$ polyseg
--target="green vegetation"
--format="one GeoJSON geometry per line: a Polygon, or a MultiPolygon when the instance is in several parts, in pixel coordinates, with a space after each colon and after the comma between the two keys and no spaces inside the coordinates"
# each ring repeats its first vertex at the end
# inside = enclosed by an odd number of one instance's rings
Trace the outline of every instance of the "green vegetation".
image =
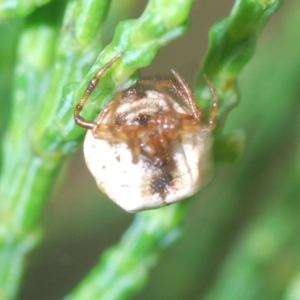
{"type": "MultiPolygon", "coordinates": [[[[213,83],[220,98],[220,108],[214,146],[216,162],[240,160],[246,135],[245,155],[239,164],[228,166],[220,165],[214,182],[192,198],[202,197],[200,201],[187,201],[156,210],[139,213],[118,243],[105,251],[98,263],[66,298],[70,300],[79,299],[130,299],[148,283],[150,270],[170,245],[181,236],[184,245],[178,248],[180,263],[172,262],[171,266],[161,261],[159,283],[150,278],[149,293],[143,292],[143,299],[193,299],[278,299],[299,300],[299,219],[300,179],[299,149],[299,102],[296,96],[299,79],[299,15],[300,7],[297,1],[290,1],[278,23],[279,30],[272,36],[272,29],[262,39],[256,52],[257,41],[266,24],[283,2],[279,0],[236,0],[230,15],[213,26],[210,32],[210,46],[196,82],[195,92],[198,104],[207,112],[211,99],[202,74],[206,74],[213,83]],[[186,219],[200,227],[188,229],[181,235],[186,219]],[[244,67],[255,54],[254,58],[242,74],[244,67]],[[241,98],[241,104],[230,114],[241,98]],[[239,93],[236,87],[239,79],[239,93]],[[242,127],[246,132],[237,131],[242,127]]],[[[0,112],[1,152],[0,205],[0,300],[16,299],[22,285],[28,255],[41,244],[44,233],[42,219],[49,192],[53,190],[63,162],[81,145],[85,131],[74,125],[72,113],[86,86],[97,70],[118,53],[123,52],[123,56],[107,73],[84,110],[84,118],[93,119],[102,107],[109,102],[120,85],[130,86],[138,78],[137,71],[153,61],[159,49],[171,41],[183,35],[188,29],[193,0],[150,0],[140,17],[123,21],[117,25],[111,42],[106,45],[107,25],[129,16],[137,1],[127,0],[119,6],[109,0],[43,1],[1,0],[0,5],[0,33],[2,44],[0,51],[0,90],[3,106],[0,112]],[[10,105],[4,102],[11,97],[10,105]]]]}

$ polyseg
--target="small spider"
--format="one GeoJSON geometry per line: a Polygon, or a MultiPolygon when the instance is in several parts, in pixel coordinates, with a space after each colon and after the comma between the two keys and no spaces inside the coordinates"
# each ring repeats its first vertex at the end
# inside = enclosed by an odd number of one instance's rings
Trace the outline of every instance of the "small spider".
{"type": "Polygon", "coordinates": [[[184,199],[193,194],[207,181],[211,174],[210,133],[216,127],[216,116],[218,108],[218,99],[210,82],[205,77],[213,99],[208,125],[202,126],[203,113],[196,105],[193,93],[188,85],[176,71],[172,70],[175,80],[139,80],[138,85],[121,92],[116,95],[114,100],[100,113],[94,122],[87,121],[80,116],[82,109],[105,72],[123,55],[119,54],[104,66],[91,81],[79,103],[75,106],[74,117],[76,124],[88,130],[85,140],[84,147],[85,160],[99,187],[107,196],[127,211],[132,212],[161,207],[184,199]],[[143,90],[144,85],[154,85],[156,90],[143,90]],[[165,92],[163,88],[170,90],[173,94],[165,92]],[[176,96],[183,102],[175,100],[176,96]]]}

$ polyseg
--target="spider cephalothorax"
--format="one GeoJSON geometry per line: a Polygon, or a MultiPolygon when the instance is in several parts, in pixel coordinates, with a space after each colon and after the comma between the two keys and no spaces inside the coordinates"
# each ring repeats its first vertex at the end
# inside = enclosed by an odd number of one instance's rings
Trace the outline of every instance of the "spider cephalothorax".
{"type": "Polygon", "coordinates": [[[158,207],[181,200],[195,193],[199,187],[209,176],[211,166],[209,133],[215,128],[215,117],[217,109],[217,99],[210,83],[208,81],[214,99],[208,125],[202,126],[202,112],[197,106],[193,95],[189,87],[178,73],[172,70],[175,80],[140,80],[138,85],[117,94],[115,98],[98,116],[94,122],[88,122],[81,117],[80,113],[86,101],[104,73],[121,55],[113,59],[100,70],[92,80],[80,102],[74,110],[75,123],[89,130],[86,137],[84,148],[86,161],[101,190],[124,209],[131,212],[158,207]],[[145,86],[152,86],[158,90],[147,90],[145,86]],[[167,93],[166,89],[172,91],[167,93]],[[180,97],[180,101],[175,99],[180,97]]]}

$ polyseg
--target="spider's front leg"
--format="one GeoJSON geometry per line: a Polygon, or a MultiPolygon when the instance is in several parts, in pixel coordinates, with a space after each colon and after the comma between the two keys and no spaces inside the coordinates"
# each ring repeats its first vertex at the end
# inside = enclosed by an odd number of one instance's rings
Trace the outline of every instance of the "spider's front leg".
{"type": "Polygon", "coordinates": [[[84,106],[92,93],[98,84],[101,78],[104,74],[111,66],[114,62],[118,60],[122,55],[122,53],[120,53],[110,61],[102,68],[99,71],[90,82],[83,95],[80,101],[76,106],[73,113],[74,119],[76,124],[86,129],[94,129],[95,127],[95,122],[91,122],[86,120],[82,117],[80,115],[81,111],[82,111],[84,106]]]}
{"type": "Polygon", "coordinates": [[[172,69],[171,71],[173,74],[175,78],[175,80],[170,79],[168,80],[164,79],[154,80],[139,80],[139,83],[151,85],[159,84],[161,86],[171,89],[176,94],[184,101],[194,118],[198,123],[201,123],[203,116],[202,117],[202,112],[198,107],[195,100],[193,93],[191,89],[184,79],[179,75],[179,73],[172,69]]]}

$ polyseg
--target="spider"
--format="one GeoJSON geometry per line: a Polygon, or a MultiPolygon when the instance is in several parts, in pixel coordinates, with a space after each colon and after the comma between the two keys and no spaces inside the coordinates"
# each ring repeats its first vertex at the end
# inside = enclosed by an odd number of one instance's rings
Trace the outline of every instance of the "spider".
{"type": "Polygon", "coordinates": [[[80,114],[86,102],[104,74],[123,54],[119,54],[106,64],[95,76],[90,82],[83,96],[74,111],[74,119],[76,124],[88,130],[84,145],[85,160],[99,187],[107,196],[127,211],[132,212],[160,207],[183,199],[195,193],[210,175],[211,166],[210,143],[209,133],[214,130],[216,123],[216,116],[218,108],[218,99],[210,81],[205,77],[213,99],[208,124],[202,126],[203,114],[196,104],[194,96],[190,88],[183,78],[175,71],[171,69],[174,79],[168,80],[139,80],[137,85],[117,94],[112,102],[106,106],[93,122],[85,120],[80,114]],[[142,88],[146,86],[153,86],[157,90],[149,90],[142,88]],[[164,90],[168,89],[172,94],[164,90]]]}

